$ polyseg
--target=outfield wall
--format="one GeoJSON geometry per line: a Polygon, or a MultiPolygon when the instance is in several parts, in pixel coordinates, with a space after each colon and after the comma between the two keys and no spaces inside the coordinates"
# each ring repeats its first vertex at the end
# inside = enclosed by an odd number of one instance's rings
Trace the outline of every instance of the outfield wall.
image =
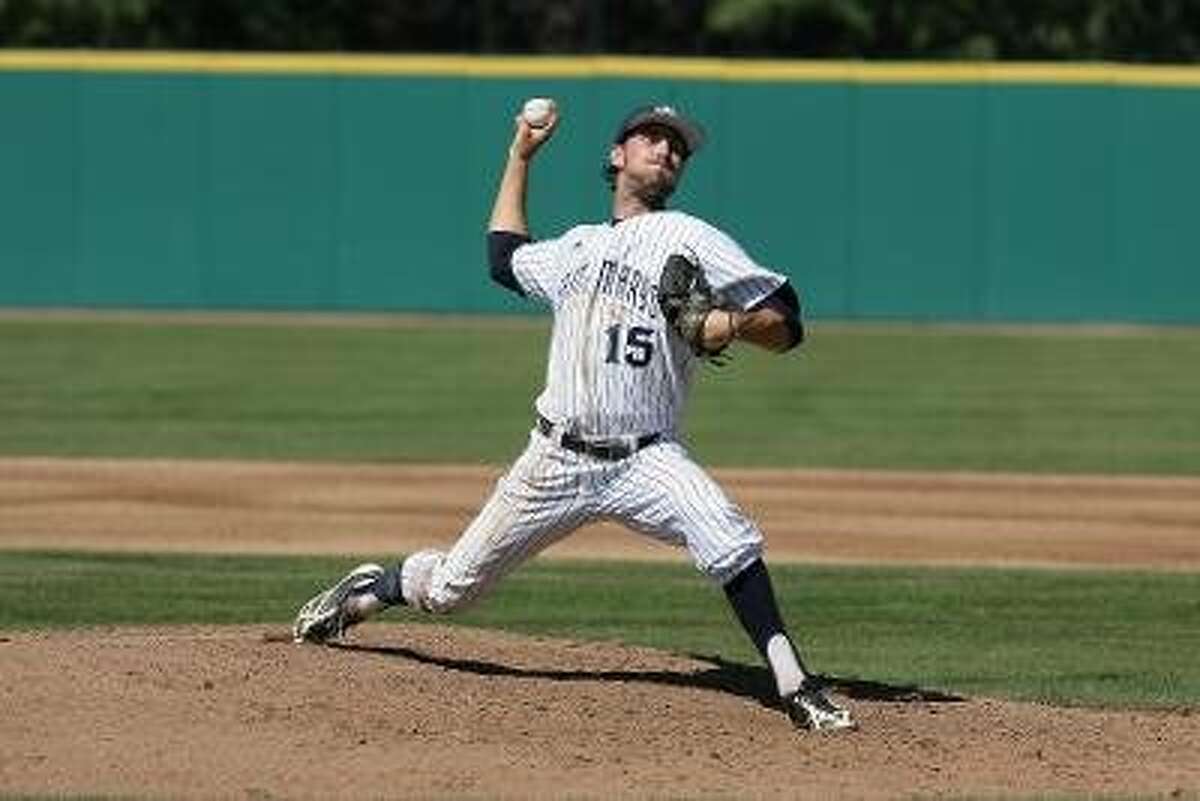
{"type": "Polygon", "coordinates": [[[761,261],[793,276],[816,316],[845,318],[1200,322],[1195,196],[1200,182],[1200,68],[1018,65],[924,65],[682,60],[293,56],[0,51],[0,171],[0,306],[394,310],[487,312],[527,309],[484,279],[483,229],[511,130],[511,115],[526,95],[553,94],[564,107],[565,123],[534,169],[530,214],[536,233],[550,234],[579,219],[604,219],[609,195],[599,173],[614,120],[645,97],[676,103],[706,123],[713,143],[691,166],[676,204],[721,223],[761,261]]]}

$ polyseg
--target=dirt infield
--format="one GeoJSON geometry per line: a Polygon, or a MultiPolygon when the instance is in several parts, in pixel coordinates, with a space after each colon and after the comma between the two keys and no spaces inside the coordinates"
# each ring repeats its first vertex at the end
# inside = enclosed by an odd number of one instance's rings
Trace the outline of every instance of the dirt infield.
{"type": "MultiPolygon", "coordinates": [[[[957,698],[926,689],[850,681],[837,686],[863,723],[860,732],[799,737],[772,706],[770,676],[759,668],[644,649],[396,623],[363,626],[345,648],[293,647],[279,628],[257,627],[93,630],[0,635],[0,793],[165,798],[805,798],[1017,797],[1036,795],[1197,797],[1200,792],[1200,716],[1194,712],[1104,712],[957,698]]],[[[0,461],[0,549],[29,548],[235,552],[401,553],[419,545],[450,542],[468,520],[498,474],[489,468],[25,460],[0,461]]],[[[772,560],[1200,569],[1200,480],[761,471],[718,471],[731,494],[764,525],[772,560]]],[[[610,526],[582,531],[546,555],[684,559],[610,526]]]]}
{"type": "MultiPolygon", "coordinates": [[[[400,554],[426,545],[449,545],[469,522],[500,473],[493,467],[299,464],[120,460],[0,459],[0,549],[24,548],[285,553],[400,554]]],[[[762,525],[772,561],[944,564],[995,564],[1200,570],[1200,478],[1089,477],[840,471],[720,470],[713,471],[734,499],[762,525]]],[[[678,552],[648,542],[614,525],[587,527],[545,553],[549,557],[683,558],[678,552]]]]}

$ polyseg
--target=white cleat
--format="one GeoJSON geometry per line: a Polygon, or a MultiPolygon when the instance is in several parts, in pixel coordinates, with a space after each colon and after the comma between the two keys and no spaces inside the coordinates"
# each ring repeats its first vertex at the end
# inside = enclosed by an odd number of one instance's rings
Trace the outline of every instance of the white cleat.
{"type": "Polygon", "coordinates": [[[354,596],[369,591],[384,571],[378,564],[366,563],[358,566],[332,587],[315,596],[302,606],[297,615],[293,628],[293,640],[297,643],[307,642],[321,644],[340,638],[345,631],[364,619],[357,606],[346,602],[354,596]]]}

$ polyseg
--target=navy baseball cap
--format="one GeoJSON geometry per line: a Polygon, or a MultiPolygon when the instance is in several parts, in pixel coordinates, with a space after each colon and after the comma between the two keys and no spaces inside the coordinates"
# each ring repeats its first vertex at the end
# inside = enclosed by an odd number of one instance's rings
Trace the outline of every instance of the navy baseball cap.
{"type": "Polygon", "coordinates": [[[702,147],[706,139],[705,132],[699,124],[683,115],[670,104],[645,105],[634,110],[621,121],[613,140],[614,144],[622,144],[637,128],[651,124],[660,124],[671,129],[678,134],[687,147],[689,157],[702,147]]]}

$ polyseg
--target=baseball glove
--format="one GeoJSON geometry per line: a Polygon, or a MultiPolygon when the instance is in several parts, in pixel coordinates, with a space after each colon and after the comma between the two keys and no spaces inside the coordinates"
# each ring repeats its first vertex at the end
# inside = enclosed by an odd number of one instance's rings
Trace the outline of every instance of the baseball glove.
{"type": "Polygon", "coordinates": [[[658,291],[658,301],[667,322],[689,346],[695,355],[707,358],[717,357],[724,348],[713,351],[706,349],[703,342],[705,318],[716,306],[713,292],[699,265],[682,255],[673,253],[668,259],[661,274],[658,291]]]}

